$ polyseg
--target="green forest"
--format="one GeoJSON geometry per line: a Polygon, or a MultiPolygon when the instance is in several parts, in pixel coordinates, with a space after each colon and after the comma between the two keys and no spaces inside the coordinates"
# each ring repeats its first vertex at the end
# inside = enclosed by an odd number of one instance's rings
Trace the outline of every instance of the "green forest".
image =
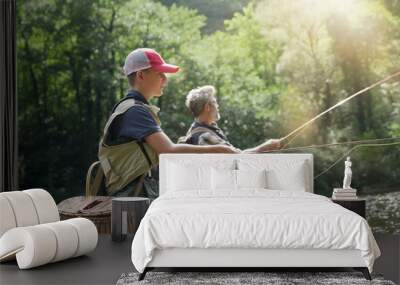
{"type": "MultiPolygon", "coordinates": [[[[184,104],[186,94],[193,88],[206,84],[216,86],[221,116],[219,124],[234,145],[242,149],[255,146],[269,138],[281,138],[314,116],[352,94],[400,69],[400,0],[234,0],[205,1],[106,0],[17,0],[17,64],[19,151],[19,185],[21,189],[37,187],[48,189],[58,202],[66,198],[84,194],[85,176],[89,165],[97,159],[98,144],[106,121],[114,104],[126,94],[128,83],[122,72],[123,61],[129,52],[140,47],[155,48],[167,61],[181,66],[181,72],[171,75],[163,96],[153,102],[161,108],[162,129],[174,141],[185,134],[193,119],[184,104]]],[[[400,137],[400,80],[389,81],[334,110],[308,127],[291,143],[293,147],[358,140],[400,137]]],[[[400,192],[400,145],[356,149],[351,154],[353,165],[353,185],[363,196],[400,192]]],[[[314,154],[314,174],[321,173],[346,152],[351,146],[335,147],[303,150],[314,154]]],[[[344,165],[342,161],[314,181],[315,193],[330,196],[333,188],[342,185],[344,165]]]]}

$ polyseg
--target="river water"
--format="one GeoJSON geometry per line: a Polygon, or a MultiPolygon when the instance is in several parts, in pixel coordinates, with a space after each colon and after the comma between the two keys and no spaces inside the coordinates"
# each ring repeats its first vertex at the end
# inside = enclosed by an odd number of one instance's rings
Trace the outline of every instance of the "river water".
{"type": "Polygon", "coordinates": [[[400,234],[400,191],[388,193],[368,195],[360,197],[366,199],[366,208],[367,219],[369,224],[374,232],[381,233],[385,233],[400,234]]]}

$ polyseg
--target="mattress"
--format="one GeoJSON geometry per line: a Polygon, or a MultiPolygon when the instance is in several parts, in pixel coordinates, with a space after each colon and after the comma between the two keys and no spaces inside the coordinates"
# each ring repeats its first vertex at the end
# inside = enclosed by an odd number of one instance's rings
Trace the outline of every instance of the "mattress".
{"type": "Polygon", "coordinates": [[[326,197],[306,192],[278,190],[250,189],[235,192],[228,195],[224,194],[220,196],[210,195],[199,196],[197,191],[172,192],[163,194],[153,202],[141,222],[132,244],[132,261],[137,271],[142,272],[152,259],[156,250],[179,248],[180,249],[221,249],[225,248],[238,249],[310,249],[359,250],[368,269],[372,271],[374,261],[380,254],[379,248],[365,219],[358,215],[332,202],[326,197]]]}

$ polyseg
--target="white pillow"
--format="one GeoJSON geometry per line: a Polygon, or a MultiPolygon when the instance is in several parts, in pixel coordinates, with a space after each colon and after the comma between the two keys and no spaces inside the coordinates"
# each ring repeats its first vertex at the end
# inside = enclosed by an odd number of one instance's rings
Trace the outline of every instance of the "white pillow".
{"type": "Polygon", "coordinates": [[[267,188],[267,178],[265,169],[261,170],[238,170],[218,169],[212,168],[212,189],[216,192],[226,192],[238,190],[244,188],[267,188]]]}
{"type": "Polygon", "coordinates": [[[306,191],[306,188],[309,182],[306,177],[307,169],[308,171],[306,161],[302,160],[279,160],[275,159],[267,161],[259,160],[241,160],[238,165],[240,170],[250,170],[255,171],[264,168],[266,171],[266,175],[267,189],[276,190],[301,191],[306,191]]]}
{"type": "Polygon", "coordinates": [[[301,191],[305,192],[306,190],[307,180],[306,182],[305,160],[300,162],[286,164],[268,169],[267,173],[268,189],[278,190],[301,191]]]}
{"type": "Polygon", "coordinates": [[[267,188],[267,172],[264,168],[263,170],[236,170],[236,175],[237,187],[238,189],[243,188],[267,188]]]}
{"type": "Polygon", "coordinates": [[[168,171],[167,186],[168,191],[182,191],[198,189],[207,189],[211,190],[211,171],[210,167],[203,167],[195,165],[182,164],[178,163],[170,163],[168,171]]]}
{"type": "Polygon", "coordinates": [[[236,190],[237,186],[236,177],[236,170],[226,169],[220,169],[212,168],[212,188],[215,192],[228,191],[232,191],[236,190]]]}

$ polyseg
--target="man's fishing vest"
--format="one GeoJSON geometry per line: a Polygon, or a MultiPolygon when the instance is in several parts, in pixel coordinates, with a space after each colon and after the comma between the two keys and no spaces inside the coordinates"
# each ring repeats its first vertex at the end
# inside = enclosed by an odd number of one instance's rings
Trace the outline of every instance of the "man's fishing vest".
{"type": "Polygon", "coordinates": [[[109,195],[112,195],[123,188],[131,182],[140,176],[146,175],[150,169],[158,164],[158,154],[152,149],[148,143],[135,140],[133,141],[115,145],[107,145],[106,143],[109,132],[109,128],[116,117],[123,114],[132,107],[139,104],[147,109],[153,117],[158,125],[161,124],[157,113],[159,109],[155,106],[148,105],[130,98],[128,98],[118,104],[118,105],[108,120],[104,129],[103,136],[99,144],[99,150],[98,155],[100,164],[104,174],[106,190],[109,195]]]}

